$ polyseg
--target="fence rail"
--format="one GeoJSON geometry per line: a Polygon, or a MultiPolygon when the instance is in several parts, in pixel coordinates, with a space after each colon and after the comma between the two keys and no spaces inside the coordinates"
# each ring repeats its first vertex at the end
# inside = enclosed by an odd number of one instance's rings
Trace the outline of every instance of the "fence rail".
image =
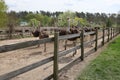
{"type": "Polygon", "coordinates": [[[44,38],[46,39],[37,40],[24,42],[14,44],[10,45],[6,45],[0,46],[0,53],[14,50],[19,49],[20,49],[33,46],[40,44],[51,42],[55,41],[54,40],[54,38],[44,38]]]}
{"type": "Polygon", "coordinates": [[[53,56],[42,60],[32,64],[19,69],[8,73],[6,74],[0,75],[0,80],[7,80],[17,76],[24,73],[41,66],[48,63],[52,61],[54,62],[53,67],[53,74],[51,74],[43,80],[48,80],[52,78],[55,80],[58,80],[58,74],[63,70],[69,67],[70,67],[70,65],[74,64],[74,62],[78,60],[83,61],[85,57],[86,57],[92,53],[96,51],[97,51],[97,49],[103,46],[104,46],[104,44],[108,42],[112,39],[119,34],[120,34],[120,28],[112,28],[104,29],[104,28],[99,30],[97,28],[95,32],[84,33],[84,30],[80,31],[82,32],[78,34],[69,35],[61,36],[58,35],[58,33],[55,33],[53,38],[48,38],[40,40],[37,40],[24,42],[8,45],[6,45],[0,46],[0,53],[1,53],[14,50],[20,49],[32,46],[39,44],[47,43],[50,42],[54,42],[54,54],[53,56]],[[72,38],[74,37],[79,37],[81,38],[80,45],[74,46],[76,47],[71,48],[68,50],[67,50],[60,52],[58,50],[59,46],[59,42],[57,41],[62,40],[72,38]],[[61,57],[70,53],[73,51],[77,50],[80,49],[81,49],[81,56],[80,56],[65,66],[59,70],[58,61],[59,57],[61,57]],[[92,43],[90,42],[95,42],[95,47],[87,52],[85,53],[84,54],[84,49],[87,44],[92,43]],[[88,42],[84,42],[84,36],[89,35],[94,33],[95,35],[95,39],[91,40],[88,42]],[[98,46],[98,40],[101,39],[102,39],[102,44],[99,44],[98,46]],[[102,36],[98,37],[99,32],[103,33],[102,34],[102,36]],[[107,37],[107,41],[106,39],[107,37]]]}
{"type": "Polygon", "coordinates": [[[50,57],[46,59],[40,61],[27,66],[17,70],[11,72],[0,76],[0,80],[9,80],[11,78],[16,77],[16,76],[29,71],[43,65],[48,63],[52,61],[53,61],[53,57],[50,57]]]}

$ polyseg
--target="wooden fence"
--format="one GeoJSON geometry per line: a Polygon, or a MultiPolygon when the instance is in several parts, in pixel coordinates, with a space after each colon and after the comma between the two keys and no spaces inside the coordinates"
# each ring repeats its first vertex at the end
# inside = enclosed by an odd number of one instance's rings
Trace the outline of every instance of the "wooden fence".
{"type": "Polygon", "coordinates": [[[9,34],[10,33],[7,33],[3,32],[5,33],[0,33],[0,40],[12,39],[16,38],[20,38],[23,37],[21,38],[26,37],[32,37],[32,33],[30,32],[20,32],[12,33],[11,35],[12,37],[10,39],[9,34]]]}
{"type": "Polygon", "coordinates": [[[8,80],[17,76],[24,73],[34,69],[48,63],[52,61],[54,62],[53,67],[53,74],[50,75],[43,80],[49,80],[53,78],[54,80],[58,80],[58,75],[61,71],[65,69],[71,65],[76,61],[79,60],[83,61],[85,58],[86,57],[90,54],[98,50],[98,48],[103,47],[101,46],[105,46],[103,45],[108,42],[112,39],[119,34],[120,34],[120,27],[115,27],[117,28],[112,28],[100,29],[99,31],[97,28],[95,32],[94,32],[85,33],[83,29],[81,32],[82,33],[76,34],[61,36],[60,37],[58,32],[55,33],[53,38],[48,38],[39,40],[23,42],[22,43],[18,43],[10,45],[6,45],[0,46],[0,53],[1,53],[14,50],[20,49],[32,46],[39,44],[47,43],[49,42],[53,42],[54,40],[54,55],[51,57],[49,57],[47,58],[32,64],[19,69],[2,75],[0,75],[0,80],[8,80]],[[72,52],[72,51],[79,50],[77,49],[81,49],[80,51],[81,55],[82,56],[80,56],[71,62],[67,65],[60,69],[57,67],[59,67],[58,64],[58,58],[62,57],[63,56],[72,52]],[[59,43],[58,41],[61,40],[65,40],[70,38],[74,38],[72,37],[80,37],[79,39],[81,40],[79,45],[78,45],[74,47],[69,49],[70,50],[65,50],[61,52],[58,51],[59,43]],[[88,43],[92,43],[90,42],[95,42],[95,47],[89,51],[85,53],[84,51],[85,47],[88,43]],[[84,42],[84,36],[87,35],[93,34],[94,33],[95,33],[95,39],[91,40],[88,42],[84,42]],[[102,39],[102,41],[100,45],[98,45],[98,40],[101,39],[102,39]],[[102,36],[98,36],[100,31],[101,33],[102,31],[102,36]],[[107,36],[107,40],[105,39],[107,36]]]}
{"type": "MultiPolygon", "coordinates": [[[[33,36],[31,32],[32,31],[34,31],[36,29],[32,27],[16,27],[11,34],[10,34],[9,35],[9,30],[7,29],[0,29],[0,40],[2,40],[11,39],[12,37],[12,39],[15,38],[28,37],[32,37],[33,36]],[[11,37],[9,36],[11,35],[11,37]]],[[[51,34],[49,35],[53,34],[55,29],[65,29],[67,28],[53,27],[41,27],[40,29],[45,31],[49,34],[51,34]]]]}

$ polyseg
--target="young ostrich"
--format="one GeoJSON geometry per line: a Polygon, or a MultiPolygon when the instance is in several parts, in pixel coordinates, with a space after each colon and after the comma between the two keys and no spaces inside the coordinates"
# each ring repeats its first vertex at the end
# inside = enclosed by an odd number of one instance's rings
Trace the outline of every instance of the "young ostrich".
{"type": "MultiPolygon", "coordinates": [[[[60,36],[70,34],[76,34],[80,32],[76,29],[72,28],[71,27],[69,31],[65,30],[59,30],[59,34],[60,36]]],[[[68,39],[65,41],[65,51],[66,49],[67,40],[72,41],[73,41],[74,46],[76,46],[76,39],[80,37],[76,37],[68,39]]],[[[76,49],[74,54],[73,52],[73,57],[77,52],[77,51],[76,49]]]]}
{"type": "MultiPolygon", "coordinates": [[[[50,36],[48,34],[42,31],[41,32],[37,30],[33,32],[32,33],[34,37],[39,37],[39,39],[41,39],[48,38],[50,36]]],[[[44,43],[44,52],[46,52],[46,43],[44,43]]],[[[37,46],[40,47],[40,44],[37,46]]]]}

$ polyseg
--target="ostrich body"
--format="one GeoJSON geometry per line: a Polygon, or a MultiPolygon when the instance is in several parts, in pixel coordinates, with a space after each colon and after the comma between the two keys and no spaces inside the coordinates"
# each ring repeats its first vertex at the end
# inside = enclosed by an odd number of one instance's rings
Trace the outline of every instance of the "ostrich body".
{"type": "MultiPolygon", "coordinates": [[[[48,34],[42,31],[41,32],[37,30],[33,32],[32,33],[34,37],[39,37],[39,39],[41,39],[48,38],[50,36],[48,34]]],[[[44,43],[44,52],[46,52],[46,43],[44,43]]],[[[40,47],[40,44],[37,46],[40,47]]]]}

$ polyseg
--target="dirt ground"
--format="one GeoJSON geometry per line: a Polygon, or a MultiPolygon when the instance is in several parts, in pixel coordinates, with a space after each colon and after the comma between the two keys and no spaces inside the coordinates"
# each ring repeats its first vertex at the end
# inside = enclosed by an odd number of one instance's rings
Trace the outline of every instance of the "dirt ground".
{"type": "MultiPolygon", "coordinates": [[[[0,75],[13,71],[26,66],[39,61],[51,56],[53,56],[53,52],[54,46],[52,41],[51,43],[47,43],[47,52],[42,51],[44,50],[43,43],[40,48],[37,48],[37,46],[27,47],[29,48],[20,49],[12,51],[1,53],[0,54],[0,65],[1,63],[0,70],[0,75]]],[[[42,80],[49,75],[53,73],[53,62],[51,62],[42,66],[27,72],[16,77],[10,80],[42,80]]],[[[78,64],[75,65],[66,72],[62,73],[62,75],[60,75],[60,80],[74,80],[80,71],[81,72],[84,68],[85,66],[89,64],[91,60],[93,60],[96,56],[100,55],[95,53],[96,54],[93,54],[88,57],[82,62],[78,64]]],[[[59,69],[66,65],[73,60],[78,57],[80,57],[80,50],[78,50],[76,55],[73,57],[70,56],[73,54],[70,54],[60,58],[59,61],[59,69]]],[[[0,41],[0,46],[4,45],[17,43],[31,40],[36,40],[39,38],[26,38],[22,39],[8,40],[0,41]]],[[[64,49],[64,41],[60,41],[59,44],[60,44],[59,47],[59,51],[63,51],[64,49]]],[[[93,43],[93,47],[87,47],[85,50],[85,52],[89,51],[90,49],[94,48],[94,44],[93,43]]],[[[99,45],[101,42],[101,40],[99,40],[99,45]]],[[[99,49],[98,52],[102,50],[103,49],[99,49]]],[[[68,44],[71,44],[71,42],[68,42],[68,44]]],[[[68,50],[70,48],[69,46],[68,50]]]]}

